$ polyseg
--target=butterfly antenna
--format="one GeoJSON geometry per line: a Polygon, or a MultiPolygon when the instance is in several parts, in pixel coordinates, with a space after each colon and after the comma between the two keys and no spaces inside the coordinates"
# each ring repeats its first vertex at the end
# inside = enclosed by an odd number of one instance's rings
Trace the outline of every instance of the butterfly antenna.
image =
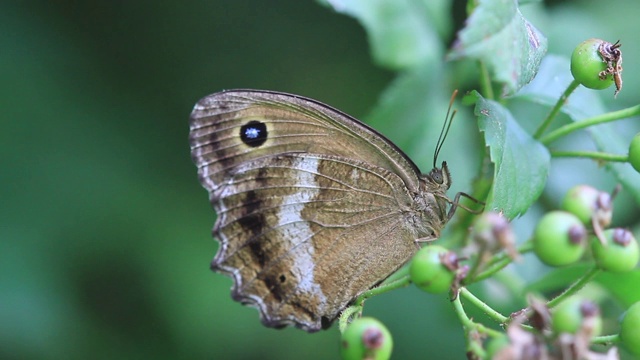
{"type": "Polygon", "coordinates": [[[436,145],[433,162],[433,167],[436,169],[437,159],[441,150],[445,140],[448,134],[453,120],[457,112],[456,109],[452,111],[452,107],[456,96],[459,90],[455,89],[451,97],[445,120],[438,139],[436,145]]]}

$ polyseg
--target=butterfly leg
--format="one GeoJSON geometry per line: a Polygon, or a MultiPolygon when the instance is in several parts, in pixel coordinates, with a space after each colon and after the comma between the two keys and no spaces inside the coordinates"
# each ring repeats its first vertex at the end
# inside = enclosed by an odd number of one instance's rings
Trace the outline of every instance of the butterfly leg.
{"type": "Polygon", "coordinates": [[[424,237],[419,238],[414,240],[415,245],[419,248],[417,249],[421,248],[420,244],[422,243],[431,242],[436,240],[440,237],[438,236],[434,234],[435,235],[431,235],[424,237]]]}
{"type": "Polygon", "coordinates": [[[484,209],[485,203],[464,192],[458,192],[451,203],[452,205],[449,211],[447,216],[449,220],[452,218],[458,206],[473,214],[477,214],[481,213],[484,209]],[[463,205],[459,204],[460,197],[465,197],[473,201],[482,205],[484,207],[480,210],[472,210],[467,207],[463,205]]]}

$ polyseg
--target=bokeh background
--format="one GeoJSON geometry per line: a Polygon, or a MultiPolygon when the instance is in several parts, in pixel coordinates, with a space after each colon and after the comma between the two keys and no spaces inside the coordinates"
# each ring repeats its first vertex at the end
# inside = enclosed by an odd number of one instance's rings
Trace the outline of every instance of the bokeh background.
{"type": "MultiPolygon", "coordinates": [[[[366,34],[358,22],[311,1],[259,1],[255,0],[163,2],[137,1],[84,2],[80,1],[4,2],[0,4],[0,300],[0,358],[197,358],[228,359],[337,358],[339,339],[337,328],[311,335],[295,329],[273,330],[260,325],[257,311],[230,300],[231,280],[208,270],[218,245],[209,235],[215,216],[199,183],[188,149],[188,116],[195,101],[207,94],[229,88],[258,88],[296,93],[323,101],[357,117],[365,117],[395,74],[371,63],[366,34]]],[[[396,358],[461,359],[464,355],[464,336],[445,296],[430,296],[408,287],[367,301],[366,312],[384,321],[394,335],[396,358]]],[[[626,70],[637,64],[637,3],[631,0],[610,5],[599,1],[572,1],[541,4],[532,11],[533,22],[550,38],[550,52],[569,54],[574,45],[598,31],[623,40],[626,70]]],[[[625,70],[625,91],[620,94],[617,107],[637,103],[637,71],[625,70]]],[[[447,146],[449,156],[464,156],[465,146],[447,146]]],[[[451,14],[464,14],[464,1],[454,3],[451,14]]],[[[451,91],[443,87],[445,99],[451,91]]]]}

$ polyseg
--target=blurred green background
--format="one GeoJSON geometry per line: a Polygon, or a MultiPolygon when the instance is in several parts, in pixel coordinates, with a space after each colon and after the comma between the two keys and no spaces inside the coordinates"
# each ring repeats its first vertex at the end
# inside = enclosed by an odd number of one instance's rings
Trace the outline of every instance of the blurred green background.
{"type": "MultiPolygon", "coordinates": [[[[191,1],[185,2],[129,1],[95,2],[69,1],[43,2],[3,2],[0,6],[0,56],[2,127],[0,134],[0,214],[0,358],[213,358],[227,359],[336,358],[340,339],[337,328],[311,335],[295,329],[273,330],[260,325],[257,311],[230,300],[231,280],[208,270],[218,245],[209,234],[215,218],[189,157],[187,120],[193,104],[206,94],[229,88],[260,88],[295,93],[321,100],[357,117],[365,116],[395,75],[371,63],[366,33],[357,22],[310,1],[191,1]]],[[[451,310],[446,296],[429,296],[409,287],[367,301],[366,313],[382,319],[394,335],[396,359],[428,356],[440,359],[458,359],[464,357],[464,335],[451,310]]],[[[594,0],[538,8],[532,21],[550,38],[550,52],[568,53],[580,40],[597,34],[588,31],[599,13],[632,16],[594,0]],[[572,34],[562,34],[553,17],[577,22],[572,34]],[[578,11],[579,17],[566,15],[578,11]]],[[[599,29],[624,39],[625,69],[635,62],[638,23],[621,21],[599,29]]],[[[616,105],[637,103],[637,72],[625,71],[625,87],[616,105]]],[[[442,151],[451,156],[464,156],[464,146],[457,155],[452,145],[442,151]]],[[[442,89],[445,99],[451,91],[448,85],[442,89]]],[[[632,0],[620,3],[638,9],[632,0]]]]}
{"type": "Polygon", "coordinates": [[[279,90],[307,95],[330,103],[359,117],[366,113],[392,75],[371,65],[365,34],[355,21],[309,1],[231,1],[170,2],[138,1],[1,3],[0,8],[0,55],[2,78],[2,159],[0,271],[0,358],[280,358],[298,355],[321,358],[338,354],[338,328],[312,336],[292,328],[280,331],[265,328],[259,323],[257,311],[230,300],[230,279],[210,271],[208,266],[218,246],[209,233],[215,219],[205,190],[201,188],[188,151],[188,116],[196,100],[210,93],[236,87],[279,90]]]}

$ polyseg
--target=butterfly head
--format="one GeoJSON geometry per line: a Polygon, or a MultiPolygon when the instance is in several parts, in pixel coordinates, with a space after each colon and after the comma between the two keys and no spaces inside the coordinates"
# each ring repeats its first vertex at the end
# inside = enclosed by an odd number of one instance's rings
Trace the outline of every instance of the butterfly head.
{"type": "Polygon", "coordinates": [[[443,146],[450,129],[453,120],[456,114],[456,110],[452,110],[454,100],[457,94],[457,90],[455,90],[452,95],[447,112],[444,123],[437,141],[433,159],[433,169],[425,176],[433,184],[435,188],[439,189],[444,193],[451,187],[451,176],[446,161],[443,161],[440,168],[437,167],[437,158],[443,146]]]}
{"type": "Polygon", "coordinates": [[[451,184],[451,177],[446,161],[443,161],[441,168],[435,167],[425,176],[431,182],[432,182],[435,187],[440,188],[444,192],[450,188],[451,184]]]}

